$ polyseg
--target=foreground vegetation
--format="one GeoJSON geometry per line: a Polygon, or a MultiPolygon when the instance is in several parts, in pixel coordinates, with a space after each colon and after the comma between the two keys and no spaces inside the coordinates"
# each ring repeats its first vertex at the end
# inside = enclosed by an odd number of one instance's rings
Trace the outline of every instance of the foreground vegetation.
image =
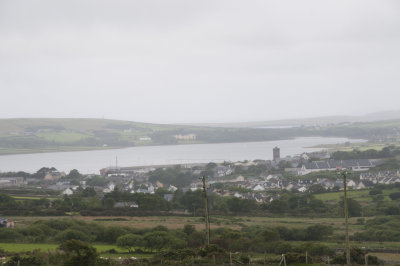
{"type": "MultiPolygon", "coordinates": [[[[220,227],[212,227],[211,244],[208,248],[204,248],[204,231],[196,226],[202,217],[180,218],[186,223],[178,228],[169,229],[168,226],[176,222],[176,217],[159,217],[158,223],[164,224],[148,228],[139,228],[125,217],[115,217],[104,220],[93,217],[91,222],[84,222],[78,217],[65,219],[51,219],[24,217],[15,229],[0,228],[0,252],[8,258],[18,259],[29,258],[30,263],[37,258],[37,265],[45,265],[46,261],[57,261],[67,265],[66,261],[71,258],[64,255],[69,252],[74,255],[75,249],[85,250],[81,255],[87,252],[93,255],[87,265],[125,265],[145,262],[159,264],[161,260],[175,264],[185,261],[189,263],[205,263],[215,261],[228,263],[232,254],[235,260],[242,263],[248,263],[249,258],[255,265],[264,261],[264,253],[268,254],[265,258],[269,263],[279,262],[279,254],[287,254],[287,260],[294,262],[304,262],[307,251],[309,262],[322,263],[329,256],[332,263],[335,261],[340,264],[343,259],[344,238],[343,231],[343,218],[329,223],[323,219],[307,219],[291,218],[287,219],[254,217],[219,217],[211,223],[220,223],[220,227]],[[124,220],[128,226],[116,225],[124,220]],[[123,259],[133,257],[137,258],[135,260],[123,259]],[[101,259],[100,257],[111,258],[112,260],[101,259]]],[[[396,252],[400,247],[400,216],[370,218],[366,221],[356,218],[350,219],[351,227],[352,254],[355,261],[364,259],[364,254],[371,252],[396,252]],[[395,242],[378,242],[390,237],[395,242]]],[[[370,264],[378,263],[378,259],[370,255],[369,260],[370,264]]]]}

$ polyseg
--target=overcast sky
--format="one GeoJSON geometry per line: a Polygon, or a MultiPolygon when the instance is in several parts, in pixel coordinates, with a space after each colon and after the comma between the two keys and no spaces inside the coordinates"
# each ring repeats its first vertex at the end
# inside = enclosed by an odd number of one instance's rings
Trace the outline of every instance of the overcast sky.
{"type": "Polygon", "coordinates": [[[400,1],[365,1],[297,1],[222,1],[154,0],[64,1],[0,0],[0,117],[81,117],[108,118],[161,123],[254,121],[341,114],[358,115],[376,111],[400,109],[400,1]]]}

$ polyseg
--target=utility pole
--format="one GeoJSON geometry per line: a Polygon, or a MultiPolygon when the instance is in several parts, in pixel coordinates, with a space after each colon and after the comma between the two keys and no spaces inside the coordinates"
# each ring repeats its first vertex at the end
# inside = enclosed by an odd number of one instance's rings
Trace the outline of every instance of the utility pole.
{"type": "Polygon", "coordinates": [[[209,246],[210,242],[210,232],[209,217],[208,204],[206,187],[205,176],[202,177],[203,187],[203,199],[204,203],[205,219],[205,226],[206,242],[206,246],[209,246]]]}
{"type": "Polygon", "coordinates": [[[348,173],[347,171],[343,171],[340,173],[343,177],[344,191],[344,202],[345,222],[345,231],[346,251],[346,265],[349,266],[350,266],[350,254],[349,235],[348,216],[348,211],[347,192],[347,177],[348,173]]]}

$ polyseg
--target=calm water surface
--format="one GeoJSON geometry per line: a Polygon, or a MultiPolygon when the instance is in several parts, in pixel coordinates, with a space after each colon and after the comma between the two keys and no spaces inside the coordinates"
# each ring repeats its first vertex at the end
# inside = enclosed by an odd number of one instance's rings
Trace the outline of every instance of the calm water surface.
{"type": "Polygon", "coordinates": [[[0,171],[18,171],[35,172],[43,166],[50,167],[54,167],[61,171],[68,172],[73,169],[77,169],[82,173],[99,173],[100,169],[108,166],[115,165],[117,156],[118,160],[118,166],[137,166],[192,163],[199,163],[248,160],[263,159],[265,160],[272,159],[272,151],[273,147],[278,146],[281,150],[281,157],[319,150],[321,149],[309,148],[309,147],[322,144],[331,144],[342,143],[349,141],[353,143],[358,142],[362,142],[365,140],[351,140],[344,138],[334,138],[309,137],[305,138],[298,138],[290,140],[286,140],[259,142],[208,144],[159,146],[136,147],[120,149],[71,152],[45,153],[13,155],[0,156],[0,171]]]}

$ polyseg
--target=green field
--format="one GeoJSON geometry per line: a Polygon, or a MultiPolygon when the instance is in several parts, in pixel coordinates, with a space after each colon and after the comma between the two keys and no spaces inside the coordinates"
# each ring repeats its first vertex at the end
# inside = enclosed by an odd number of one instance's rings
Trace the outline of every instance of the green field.
{"type": "Polygon", "coordinates": [[[85,134],[74,132],[42,132],[44,133],[40,133],[36,134],[36,136],[43,138],[48,141],[60,143],[70,143],[75,142],[81,140],[85,138],[92,137],[92,134],[85,134]]]}
{"type": "MultiPolygon", "coordinates": [[[[39,118],[23,119],[0,119],[0,154],[10,154],[67,151],[115,148],[149,145],[160,145],[206,143],[221,143],[267,141],[312,136],[331,137],[337,134],[330,132],[333,127],[333,131],[340,129],[338,137],[345,137],[371,139],[370,128],[379,132],[384,136],[393,132],[392,127],[400,127],[400,120],[369,123],[355,124],[343,126],[339,125],[331,127],[328,126],[317,130],[311,127],[303,128],[275,129],[247,128],[225,127],[155,124],[105,119],[39,118]],[[177,134],[195,134],[198,139],[191,141],[177,141],[173,136],[177,134]],[[147,141],[140,140],[141,137],[150,137],[147,141]],[[357,135],[351,132],[357,127],[357,135]]],[[[400,145],[399,140],[394,136],[391,143],[375,143],[371,142],[346,145],[323,145],[318,147],[333,150],[347,150],[355,147],[361,149],[379,149],[390,144],[400,145]]]]}
{"type": "Polygon", "coordinates": [[[19,200],[39,200],[44,198],[46,199],[53,200],[57,199],[56,197],[52,197],[40,196],[12,196],[14,199],[19,200]]]}
{"type": "MultiPolygon", "coordinates": [[[[348,193],[348,197],[356,200],[360,202],[361,203],[367,203],[372,202],[372,198],[369,194],[369,190],[349,190],[348,193]]],[[[341,192],[330,192],[318,194],[315,194],[315,197],[323,201],[334,201],[339,202],[343,196],[343,191],[339,191],[341,192]]],[[[384,201],[392,201],[389,197],[390,193],[392,193],[398,191],[398,189],[386,189],[382,190],[384,198],[384,201]]]]}
{"type": "MultiPolygon", "coordinates": [[[[53,251],[57,249],[59,245],[60,244],[53,244],[31,243],[0,243],[0,249],[11,252],[23,252],[32,251],[36,249],[39,249],[43,251],[53,251]]],[[[99,244],[94,244],[94,246],[97,250],[100,253],[108,251],[112,249],[115,249],[116,251],[122,253],[127,251],[123,249],[121,249],[115,245],[99,244]]]]}
{"type": "MultiPolygon", "coordinates": [[[[182,229],[185,224],[191,224],[195,226],[197,230],[204,231],[204,217],[170,216],[136,217],[120,216],[111,217],[87,216],[53,217],[27,217],[6,217],[16,221],[16,226],[23,228],[39,220],[56,219],[74,219],[87,222],[91,222],[113,227],[120,226],[126,226],[134,228],[152,228],[159,225],[165,226],[171,229],[182,229]]],[[[282,226],[289,228],[305,228],[311,225],[320,224],[329,225],[333,227],[335,235],[344,235],[345,227],[344,218],[292,217],[273,217],[229,216],[211,216],[211,234],[217,227],[228,227],[233,229],[240,230],[245,226],[275,227],[282,226]]],[[[55,251],[59,245],[57,244],[33,243],[0,243],[0,249],[10,252],[26,252],[38,249],[45,251],[55,251]]],[[[94,246],[102,257],[113,258],[124,258],[133,256],[139,258],[148,258],[154,256],[151,254],[137,254],[133,253],[129,254],[126,250],[119,248],[115,245],[95,243],[94,246]],[[118,253],[109,253],[113,249],[118,253]]],[[[400,242],[359,242],[351,241],[351,246],[362,247],[376,252],[383,248],[387,250],[400,252],[400,242]]],[[[345,246],[344,240],[340,240],[336,237],[322,242],[313,242],[327,245],[333,249],[343,250],[345,246]]],[[[350,235],[359,232],[363,229],[363,225],[359,225],[358,217],[353,217],[349,219],[350,235]]],[[[394,253],[376,253],[382,258],[390,258],[395,261],[399,261],[394,253]]],[[[302,241],[290,241],[291,246],[299,246],[305,243],[311,243],[302,241]]],[[[259,254],[251,254],[254,258],[262,256],[259,254]]],[[[364,220],[372,219],[374,217],[368,217],[364,220]]]]}
{"type": "MultiPolygon", "coordinates": [[[[17,222],[17,227],[25,227],[39,220],[56,219],[72,219],[90,222],[98,223],[105,226],[123,226],[135,228],[152,228],[161,225],[165,226],[170,229],[182,229],[185,224],[190,224],[195,226],[197,230],[204,230],[204,221],[203,217],[191,217],[169,216],[134,217],[123,216],[113,217],[92,216],[46,217],[26,217],[7,217],[17,222]]],[[[338,234],[344,231],[344,219],[342,218],[292,217],[249,217],[243,216],[239,217],[229,216],[212,216],[210,221],[212,230],[221,227],[226,227],[239,230],[244,226],[260,226],[271,227],[284,226],[288,228],[305,228],[311,225],[320,224],[324,224],[331,225],[338,234]]],[[[349,218],[350,230],[351,234],[360,230],[361,226],[357,222],[357,217],[349,218]]]]}

